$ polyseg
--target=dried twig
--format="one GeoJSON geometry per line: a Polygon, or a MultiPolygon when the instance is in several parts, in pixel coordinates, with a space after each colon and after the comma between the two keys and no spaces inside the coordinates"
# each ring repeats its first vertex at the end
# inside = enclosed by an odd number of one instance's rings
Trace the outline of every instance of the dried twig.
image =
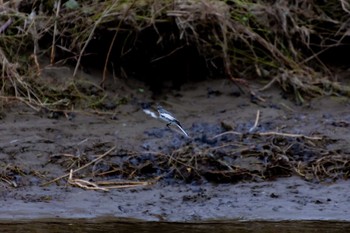
{"type": "Polygon", "coordinates": [[[232,134],[238,135],[242,135],[243,133],[235,131],[226,131],[226,132],[215,135],[212,139],[213,139],[227,135],[232,134]]]}
{"type": "Polygon", "coordinates": [[[128,181],[124,182],[108,181],[100,181],[96,182],[100,187],[104,187],[108,189],[113,189],[126,188],[130,188],[143,186],[147,186],[155,183],[161,177],[156,177],[156,178],[150,181],[128,181]]]}
{"type": "Polygon", "coordinates": [[[119,4],[119,1],[115,1],[109,8],[105,9],[101,16],[96,21],[89,35],[89,36],[85,42],[83,47],[81,51],[80,52],[77,63],[74,70],[73,77],[75,77],[77,73],[78,69],[80,65],[81,60],[86,48],[93,37],[94,33],[98,26],[102,21],[102,19],[108,15],[109,15],[110,11],[113,10],[116,5],[119,4]]]}
{"type": "MultiPolygon", "coordinates": [[[[271,132],[258,132],[253,134],[263,136],[269,136],[273,135],[278,136],[290,137],[299,138],[304,138],[312,140],[321,140],[324,138],[322,137],[317,136],[311,137],[313,136],[308,136],[301,134],[293,134],[287,133],[275,132],[269,131],[271,132]]],[[[233,131],[228,131],[214,136],[213,139],[219,137],[230,134],[241,135],[243,135],[244,134],[239,132],[233,131]]]]}
{"type": "Polygon", "coordinates": [[[258,90],[260,91],[264,91],[271,87],[274,83],[278,81],[278,77],[277,76],[275,77],[267,84],[263,87],[258,90]]]}
{"type": "Polygon", "coordinates": [[[128,181],[126,182],[104,181],[97,182],[93,182],[81,179],[77,179],[73,178],[73,170],[70,170],[69,178],[68,179],[68,183],[75,186],[89,190],[95,190],[108,191],[111,189],[129,188],[133,188],[142,186],[146,186],[154,183],[156,181],[155,180],[150,182],[146,181],[140,182],[137,181],[133,182],[128,181]]]}
{"type": "Polygon", "coordinates": [[[0,28],[0,34],[4,32],[11,24],[12,23],[12,19],[11,18],[7,20],[8,21],[4,23],[0,28]]]}
{"type": "Polygon", "coordinates": [[[256,119],[254,124],[253,127],[252,126],[249,130],[250,133],[254,131],[256,128],[258,124],[260,115],[260,110],[257,110],[256,119]]]}
{"type": "Polygon", "coordinates": [[[57,4],[55,20],[54,24],[54,28],[52,42],[51,50],[50,63],[52,65],[54,64],[55,54],[56,41],[57,29],[57,23],[60,11],[61,4],[61,0],[58,0],[57,4]]]}
{"type": "MultiPolygon", "coordinates": [[[[110,45],[107,53],[105,62],[103,70],[103,75],[102,80],[100,84],[103,85],[106,79],[107,69],[107,67],[111,52],[118,34],[121,26],[127,16],[127,15],[132,8],[136,2],[135,0],[129,5],[129,6],[127,10],[125,12],[123,16],[123,20],[120,20],[120,21],[115,32],[110,45]]],[[[116,2],[118,2],[117,0],[116,2]]]]}
{"type": "MultiPolygon", "coordinates": [[[[79,168],[71,172],[73,173],[77,172],[83,169],[100,160],[107,155],[113,151],[116,147],[117,146],[114,146],[106,152],[90,162],[79,168]]],[[[70,174],[71,173],[66,173],[68,174],[63,175],[52,180],[41,185],[44,186],[45,186],[57,181],[61,179],[69,176],[70,174]]]]}
{"type": "Polygon", "coordinates": [[[69,174],[68,183],[72,185],[73,185],[86,189],[93,190],[95,190],[110,191],[106,188],[104,188],[99,186],[95,183],[88,181],[80,179],[74,179],[73,176],[73,170],[71,169],[69,174]]]}
{"type": "Polygon", "coordinates": [[[269,131],[271,132],[262,132],[256,133],[257,135],[264,136],[272,136],[270,135],[277,136],[291,137],[296,138],[305,138],[311,140],[322,140],[323,138],[324,137],[317,136],[311,137],[313,136],[308,136],[301,134],[293,134],[287,133],[273,132],[269,131]]]}

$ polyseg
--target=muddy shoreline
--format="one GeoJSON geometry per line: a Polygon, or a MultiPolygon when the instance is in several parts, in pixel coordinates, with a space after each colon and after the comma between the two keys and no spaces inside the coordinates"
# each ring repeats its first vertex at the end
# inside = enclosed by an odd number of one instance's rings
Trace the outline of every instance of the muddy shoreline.
{"type": "MultiPolygon", "coordinates": [[[[149,221],[184,222],[193,222],[219,220],[258,220],[271,221],[294,220],[319,220],[350,221],[350,188],[349,181],[342,178],[346,172],[320,180],[315,177],[302,177],[296,171],[292,175],[271,177],[264,180],[260,175],[253,179],[242,179],[235,182],[209,182],[205,179],[188,180],[193,176],[179,177],[174,172],[168,177],[164,175],[168,171],[156,170],[154,164],[159,160],[158,156],[185,145],[191,145],[189,140],[177,132],[168,128],[164,124],[146,114],[142,106],[143,102],[154,103],[149,92],[139,92],[141,83],[134,83],[130,90],[125,90],[125,96],[133,100],[111,112],[103,113],[84,111],[73,111],[65,113],[37,112],[22,103],[9,101],[4,104],[1,122],[0,154],[2,171],[0,208],[7,211],[1,211],[0,220],[29,220],[55,218],[62,219],[71,218],[78,219],[111,218],[128,218],[149,221]],[[102,154],[114,146],[118,147],[118,151],[138,151],[138,154],[121,157],[110,156],[90,167],[84,172],[77,174],[78,178],[93,181],[101,178],[90,175],[110,171],[112,166],[127,158],[130,164],[139,164],[140,160],[153,161],[153,165],[143,167],[134,174],[113,173],[116,180],[152,180],[159,174],[162,178],[144,187],[115,189],[108,192],[88,190],[71,186],[65,178],[46,186],[42,184],[75,169],[102,154]]],[[[262,111],[258,131],[265,127],[295,134],[328,136],[328,144],[321,147],[349,156],[350,148],[348,144],[349,138],[347,122],[350,122],[349,99],[341,97],[322,97],[311,99],[307,105],[297,107],[291,99],[281,97],[281,93],[276,89],[262,95],[269,101],[263,104],[255,104],[248,95],[237,96],[232,92],[233,87],[224,80],[211,80],[198,84],[186,84],[180,92],[173,91],[163,95],[160,101],[175,113],[190,134],[197,135],[212,132],[213,137],[223,126],[223,122],[237,131],[246,132],[254,125],[257,110],[262,111]]],[[[235,160],[242,167],[250,168],[256,165],[257,172],[261,167],[255,159],[245,160],[235,160]]],[[[253,137],[245,140],[257,140],[253,137]]],[[[117,172],[121,168],[113,167],[117,172]]],[[[142,85],[143,91],[148,89],[142,85]]],[[[120,89],[114,91],[120,94],[120,89]]]]}
{"type": "Polygon", "coordinates": [[[128,190],[116,190],[106,193],[82,190],[78,188],[66,187],[31,188],[24,190],[8,191],[1,203],[1,209],[7,210],[0,213],[0,221],[14,220],[63,219],[71,218],[76,219],[92,219],[99,218],[106,219],[110,218],[119,221],[134,219],[146,221],[179,222],[224,221],[284,221],[317,220],[350,221],[349,212],[349,186],[347,181],[339,181],[334,184],[314,184],[303,181],[298,178],[284,178],[273,182],[247,183],[232,185],[215,185],[207,184],[198,186],[182,184],[174,185],[158,184],[147,188],[128,190]],[[45,200],[49,195],[52,200],[45,200]]]}

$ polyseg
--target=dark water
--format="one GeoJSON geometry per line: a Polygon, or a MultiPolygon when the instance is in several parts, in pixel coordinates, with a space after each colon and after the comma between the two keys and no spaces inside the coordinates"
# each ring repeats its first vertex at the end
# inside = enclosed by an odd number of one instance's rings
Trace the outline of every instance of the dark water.
{"type": "Polygon", "coordinates": [[[152,233],[162,232],[173,233],[200,233],[214,233],[221,232],[225,233],[240,232],[259,232],[263,233],[288,232],[302,232],[306,233],[313,232],[321,233],[328,232],[350,232],[350,223],[338,222],[327,222],[323,221],[319,222],[306,221],[290,222],[244,222],[222,223],[188,224],[178,223],[150,223],[128,222],[127,223],[80,221],[75,220],[71,222],[68,219],[63,221],[21,222],[0,222],[0,232],[4,233],[7,232],[45,233],[68,232],[80,233],[81,232],[106,232],[129,233],[147,232],[152,233]]]}

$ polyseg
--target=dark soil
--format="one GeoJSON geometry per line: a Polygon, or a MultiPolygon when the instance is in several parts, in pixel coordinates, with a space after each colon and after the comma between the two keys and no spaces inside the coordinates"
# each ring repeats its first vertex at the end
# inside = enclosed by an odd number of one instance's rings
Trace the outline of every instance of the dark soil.
{"type": "MultiPolygon", "coordinates": [[[[167,89],[165,84],[163,94],[155,99],[143,84],[133,80],[110,80],[107,89],[108,96],[99,106],[99,110],[62,110],[52,107],[38,111],[18,101],[3,99],[3,107],[1,111],[0,160],[1,209],[0,220],[10,220],[48,218],[72,218],[119,217],[158,221],[190,221],[235,219],[266,220],[350,220],[350,188],[348,178],[350,174],[350,161],[349,131],[350,121],[349,98],[327,96],[310,99],[304,106],[296,106],[292,95],[288,96],[273,88],[256,96],[240,93],[233,84],[226,80],[210,80],[198,83],[187,83],[178,91],[167,89]],[[189,134],[189,139],[172,127],[168,128],[165,123],[145,113],[154,112],[155,102],[161,103],[168,110],[174,113],[189,134]],[[104,187],[101,182],[130,182],[143,181],[147,183],[131,188],[126,186],[108,191],[96,191],[73,186],[83,180],[91,183],[85,186],[91,188],[91,184],[100,184],[97,188],[104,187]],[[69,184],[66,177],[49,182],[87,164],[110,150],[105,156],[83,169],[74,173],[69,184]],[[257,127],[252,129],[259,109],[260,115],[257,127]]],[[[70,71],[65,68],[45,72],[42,80],[63,89],[66,81],[59,83],[59,77],[70,71]]],[[[99,90],[87,85],[84,90],[98,95],[99,90]]],[[[94,81],[96,76],[81,74],[83,79],[94,81]]],[[[263,85],[256,84],[255,90],[263,85]]]]}

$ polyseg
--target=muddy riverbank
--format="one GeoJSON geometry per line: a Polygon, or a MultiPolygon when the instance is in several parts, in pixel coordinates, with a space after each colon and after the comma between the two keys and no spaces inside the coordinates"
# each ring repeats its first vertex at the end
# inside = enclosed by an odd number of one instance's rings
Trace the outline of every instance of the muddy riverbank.
{"type": "MultiPolygon", "coordinates": [[[[142,83],[134,82],[110,85],[107,91],[118,98],[128,100],[109,111],[74,110],[56,111],[36,110],[18,101],[3,99],[0,129],[1,184],[0,220],[40,219],[45,218],[95,218],[99,217],[132,218],[151,221],[170,221],[245,220],[350,220],[350,184],[346,179],[349,175],[349,129],[350,121],[349,98],[328,96],[311,99],[304,106],[297,106],[291,97],[285,96],[277,88],[258,94],[265,101],[257,101],[248,94],[240,94],[228,80],[210,80],[199,83],[187,83],[178,91],[167,91],[154,99],[142,83]],[[132,188],[127,187],[106,191],[81,188],[68,183],[66,177],[49,184],[44,184],[94,160],[113,147],[109,154],[86,168],[74,174],[74,178],[84,180],[95,184],[102,181],[116,181],[127,182],[146,181],[144,185],[132,188]],[[182,134],[146,113],[152,112],[157,101],[175,114],[191,137],[187,138],[182,134]],[[249,131],[260,132],[280,132],[285,134],[275,143],[276,135],[251,135],[249,131]],[[258,109],[260,113],[258,124],[254,127],[258,109]],[[301,166],[288,166],[290,161],[301,166]],[[317,170],[309,170],[310,163],[317,170]],[[196,156],[188,157],[191,153],[196,156]]],[[[105,106],[112,106],[106,101],[105,106]]]]}

